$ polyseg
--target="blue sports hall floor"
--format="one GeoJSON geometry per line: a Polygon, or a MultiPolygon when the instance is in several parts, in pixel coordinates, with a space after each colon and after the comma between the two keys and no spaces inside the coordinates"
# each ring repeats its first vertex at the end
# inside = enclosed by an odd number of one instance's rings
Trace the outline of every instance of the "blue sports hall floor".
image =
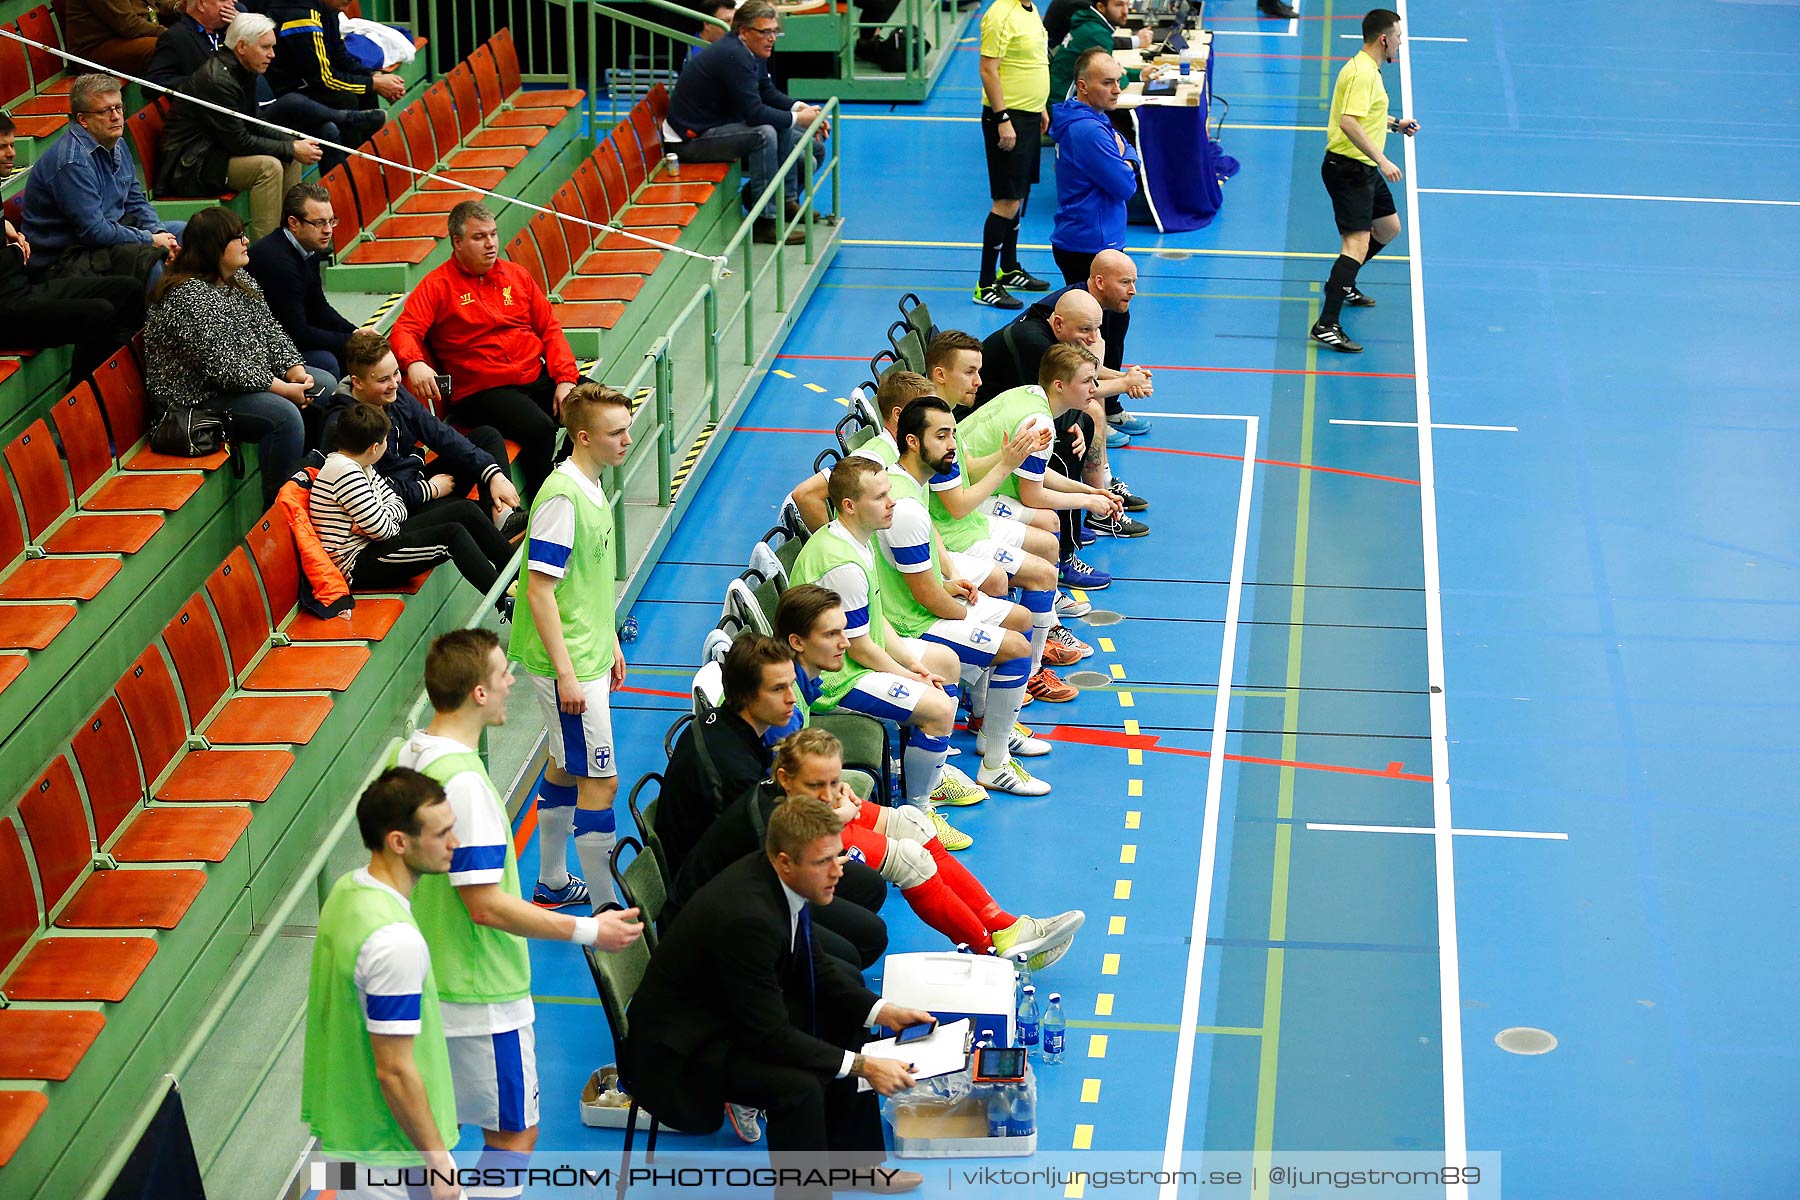
{"type": "MultiPolygon", "coordinates": [[[[1311,0],[1297,23],[1255,21],[1251,0],[1210,5],[1226,150],[1243,162],[1211,227],[1167,238],[1134,226],[1128,242],[1141,274],[1126,358],[1155,367],[1154,429],[1113,463],[1150,506],[1150,538],[1098,545],[1086,556],[1118,579],[1090,601],[1125,618],[1104,629],[1071,623],[1115,681],[1066,705],[1033,704],[1024,719],[1056,740],[1046,799],[997,798],[951,815],[977,842],[963,857],[1009,908],[1035,913],[1082,907],[1087,928],[1039,989],[1061,991],[1073,1025],[1067,1062],[1041,1071],[1040,1149],[1060,1166],[1121,1151],[1152,1168],[1173,1151],[1497,1153],[1507,1197],[1774,1197],[1800,1169],[1800,1036],[1787,1016],[1800,992],[1795,864],[1800,858],[1799,384],[1779,315],[1800,284],[1800,13],[1794,0],[1649,0],[1635,5],[1423,0],[1409,11],[1407,59],[1385,72],[1395,109],[1422,121],[1399,196],[1407,234],[1362,275],[1378,307],[1345,316],[1365,353],[1341,357],[1306,338],[1337,240],[1318,174],[1332,76],[1356,47],[1360,9],[1311,0]],[[1545,1030],[1556,1048],[1522,1056],[1496,1042],[1508,1029],[1545,1030]]],[[[846,243],[645,588],[627,693],[615,707],[624,779],[652,770],[726,583],[821,447],[907,290],[926,299],[939,325],[985,334],[1006,318],[969,300],[985,197],[973,38],[923,106],[851,105],[844,121],[846,243]]],[[[615,1165],[619,1133],[580,1126],[575,1093],[613,1048],[584,963],[568,946],[533,946],[545,1151],[593,1151],[615,1165]]],[[[1024,223],[1025,263],[1048,277],[1054,162],[1051,151],[1024,223]]],[[[895,950],[942,948],[896,896],[886,907],[895,950]]],[[[926,1193],[951,1190],[939,1163],[926,1193]]]]}

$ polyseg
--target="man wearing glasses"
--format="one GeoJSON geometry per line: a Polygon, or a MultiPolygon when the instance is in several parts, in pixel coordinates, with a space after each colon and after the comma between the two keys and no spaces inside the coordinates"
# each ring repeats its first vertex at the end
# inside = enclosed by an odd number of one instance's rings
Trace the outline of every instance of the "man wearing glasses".
{"type": "Polygon", "coordinates": [[[316,182],[302,182],[286,191],[282,208],[282,227],[254,243],[249,250],[249,271],[258,282],[278,323],[294,342],[309,365],[340,379],[344,377],[345,340],[357,328],[330,305],[322,285],[321,258],[331,253],[337,222],[327,190],[316,182]]]}
{"type": "MultiPolygon", "coordinates": [[[[678,75],[663,136],[680,144],[668,148],[692,162],[718,162],[747,157],[746,200],[760,195],[808,128],[821,119],[821,108],[793,100],[775,87],[767,65],[780,30],[776,9],[766,0],[746,0],[733,13],[731,33],[690,54],[678,75]]],[[[776,210],[773,201],[755,217],[754,237],[758,243],[773,244],[779,239],[779,211],[789,219],[797,215],[801,175],[797,169],[785,177],[785,210],[776,210]]],[[[823,139],[829,131],[822,127],[812,145],[815,161],[823,160],[823,139]]],[[[784,239],[789,245],[804,241],[804,232],[798,226],[784,239]]]]}
{"type": "Polygon", "coordinates": [[[161,222],[138,179],[132,157],[123,144],[125,117],[120,81],[107,74],[87,74],[75,79],[69,97],[73,122],[31,171],[24,198],[24,234],[34,249],[29,271],[35,279],[67,279],[100,276],[130,276],[147,287],[174,256],[183,224],[161,222]]]}

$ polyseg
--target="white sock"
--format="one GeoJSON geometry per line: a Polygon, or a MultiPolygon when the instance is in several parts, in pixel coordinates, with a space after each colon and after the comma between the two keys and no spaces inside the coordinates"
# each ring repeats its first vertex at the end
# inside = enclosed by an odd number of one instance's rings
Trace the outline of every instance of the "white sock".
{"type": "Polygon", "coordinates": [[[903,773],[906,798],[909,803],[923,807],[928,805],[931,796],[941,782],[942,772],[950,746],[948,739],[932,737],[913,729],[909,733],[903,756],[903,773]]]}
{"type": "Polygon", "coordinates": [[[1022,706],[1030,663],[1028,658],[1021,657],[996,664],[991,673],[989,694],[991,710],[982,730],[983,746],[982,753],[984,769],[994,770],[1006,765],[1010,758],[1010,734],[1022,706]]]}
{"type": "Polygon", "coordinates": [[[538,835],[540,855],[539,882],[552,891],[558,891],[567,886],[569,881],[566,859],[574,818],[576,789],[574,784],[555,784],[545,780],[540,788],[538,802],[538,835]]]}
{"type": "Polygon", "coordinates": [[[610,870],[610,858],[617,841],[615,819],[613,809],[587,809],[577,808],[574,813],[574,837],[577,857],[589,889],[591,903],[597,909],[604,903],[618,901],[610,870]]]}

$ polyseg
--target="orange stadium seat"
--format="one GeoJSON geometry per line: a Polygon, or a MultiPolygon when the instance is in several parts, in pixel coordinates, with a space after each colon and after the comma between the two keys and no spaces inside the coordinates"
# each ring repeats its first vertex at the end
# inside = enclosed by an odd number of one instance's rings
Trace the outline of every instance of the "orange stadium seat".
{"type": "Polygon", "coordinates": [[[229,450],[222,449],[205,456],[193,457],[166,455],[151,449],[148,443],[149,422],[147,393],[137,357],[130,347],[121,347],[95,372],[92,382],[116,447],[122,448],[119,457],[128,471],[190,470],[214,470],[229,460],[229,450]]]}
{"type": "Polygon", "coordinates": [[[260,745],[307,744],[332,710],[330,697],[292,694],[233,693],[234,676],[203,598],[196,594],[164,628],[163,637],[171,655],[189,712],[199,732],[218,745],[260,745]]]}
{"type": "Polygon", "coordinates": [[[382,640],[405,610],[403,600],[379,597],[358,598],[352,608],[336,618],[320,618],[299,609],[300,575],[298,553],[291,527],[279,507],[263,515],[246,538],[270,603],[276,627],[292,641],[382,640]]]}
{"type": "Polygon", "coordinates": [[[206,581],[206,588],[223,625],[229,656],[244,688],[260,691],[345,691],[371,657],[366,646],[357,645],[271,646],[272,627],[246,551],[236,547],[206,581]]]}
{"type": "Polygon", "coordinates": [[[154,513],[83,513],[75,510],[62,460],[54,445],[47,425],[39,418],[5,449],[5,460],[20,493],[29,539],[55,554],[130,554],[140,550],[163,525],[163,517],[154,513]]]}
{"type": "Polygon", "coordinates": [[[213,803],[225,801],[266,802],[294,762],[296,757],[286,749],[246,750],[187,749],[188,730],[176,689],[159,645],[148,646],[114,688],[130,724],[143,767],[148,792],[158,801],[177,803],[213,803]]]}
{"type": "Polygon", "coordinates": [[[182,507],[204,484],[203,474],[193,471],[120,472],[102,414],[90,384],[84,381],[58,401],[51,414],[69,466],[81,508],[100,511],[139,510],[173,511],[182,507]]]}

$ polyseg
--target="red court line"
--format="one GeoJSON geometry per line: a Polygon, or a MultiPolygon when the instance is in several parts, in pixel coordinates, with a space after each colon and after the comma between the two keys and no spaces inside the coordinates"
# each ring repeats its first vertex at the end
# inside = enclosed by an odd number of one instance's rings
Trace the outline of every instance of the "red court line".
{"type": "Polygon", "coordinates": [[[523,854],[538,825],[537,794],[535,789],[525,809],[521,816],[519,826],[514,835],[514,850],[515,856],[523,854]]]}
{"type": "Polygon", "coordinates": [[[626,686],[615,690],[625,693],[677,698],[692,701],[691,693],[626,686]]]}
{"type": "MultiPolygon", "coordinates": [[[[1419,480],[1318,465],[1297,463],[1280,460],[1258,458],[1254,461],[1259,464],[1328,473],[1413,486],[1421,486],[1419,480]]],[[[1241,462],[1243,456],[1218,453],[1144,446],[1134,444],[1123,448],[1132,451],[1190,456],[1241,462]]]]}
{"type": "Polygon", "coordinates": [[[1268,59],[1348,62],[1352,56],[1314,55],[1243,52],[1212,51],[1212,57],[1231,57],[1261,59],[1268,59]]]}
{"type": "MultiPolygon", "coordinates": [[[[1040,731],[1035,735],[1048,740],[1142,750],[1184,756],[1205,758],[1210,757],[1209,751],[1157,745],[1160,739],[1157,735],[1132,735],[1091,728],[1058,725],[1049,731],[1040,731]]],[[[1232,754],[1224,756],[1229,761],[1351,775],[1430,783],[1431,776],[1403,772],[1397,769],[1401,765],[1393,762],[1380,769],[1232,754]]]]}
{"type": "MultiPolygon", "coordinates": [[[[1414,379],[1413,373],[1395,373],[1240,367],[1140,364],[1154,371],[1173,371],[1215,373],[1244,373],[1283,375],[1414,379]]],[[[841,355],[802,355],[782,354],[778,358],[804,361],[867,362],[862,357],[841,355]]]]}

